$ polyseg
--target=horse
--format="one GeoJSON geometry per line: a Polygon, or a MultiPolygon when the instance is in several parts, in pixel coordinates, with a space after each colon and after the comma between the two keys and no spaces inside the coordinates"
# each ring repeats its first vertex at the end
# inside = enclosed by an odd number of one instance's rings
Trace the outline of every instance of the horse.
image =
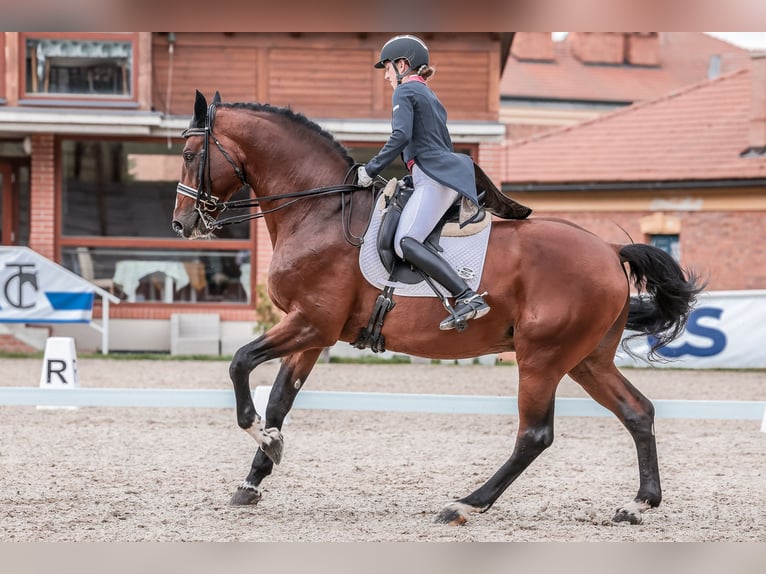
{"type": "MultiPolygon", "coordinates": [[[[663,250],[646,244],[613,244],[566,220],[537,216],[521,220],[493,220],[481,282],[492,311],[463,331],[438,329],[445,310],[437,297],[402,297],[387,317],[382,329],[388,350],[433,359],[458,359],[514,351],[519,375],[517,436],[510,457],[474,492],[444,504],[434,518],[435,523],[464,524],[472,514],[486,512],[515,480],[554,440],[554,399],[560,380],[567,374],[596,401],[617,416],[633,439],[638,459],[638,492],[633,499],[616,509],[613,521],[641,524],[645,510],[659,506],[662,495],[653,423],[655,407],[616,367],[613,360],[625,330],[655,337],[653,351],[679,336],[703,286],[695,273],[682,267],[663,250]]],[[[368,224],[376,194],[349,181],[357,164],[334,137],[304,115],[285,108],[255,103],[222,103],[218,91],[210,104],[197,90],[193,115],[187,131],[171,226],[182,238],[210,237],[220,225],[262,216],[274,250],[267,281],[269,299],[285,314],[279,323],[236,351],[228,369],[235,393],[237,425],[253,437],[258,445],[248,475],[230,497],[231,506],[256,505],[262,498],[261,483],[281,460],[284,447],[281,426],[323,349],[340,341],[353,342],[370,317],[379,290],[366,281],[359,268],[359,234],[368,224]],[[264,413],[255,412],[248,376],[259,364],[278,358],[282,360],[264,413]],[[261,209],[242,218],[220,218],[226,209],[258,204],[261,209]],[[250,186],[254,200],[249,203],[227,201],[244,186],[250,186]]]]}

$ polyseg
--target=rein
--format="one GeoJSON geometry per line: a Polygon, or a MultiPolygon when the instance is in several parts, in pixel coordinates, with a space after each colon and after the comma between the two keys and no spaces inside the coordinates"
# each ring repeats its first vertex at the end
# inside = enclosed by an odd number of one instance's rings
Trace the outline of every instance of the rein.
{"type": "MultiPolygon", "coordinates": [[[[303,199],[341,193],[342,227],[346,241],[357,247],[361,245],[364,234],[357,236],[350,231],[351,209],[354,200],[350,197],[348,212],[346,214],[346,194],[365,189],[370,189],[374,196],[376,185],[366,188],[353,184],[345,183],[272,196],[231,201],[223,201],[213,194],[212,179],[210,173],[210,142],[211,138],[223,156],[233,168],[238,178],[244,186],[252,188],[247,180],[246,173],[232,158],[213,133],[212,125],[216,109],[216,103],[211,103],[208,109],[204,128],[188,128],[181,133],[184,139],[191,137],[200,136],[204,138],[197,178],[199,188],[195,189],[179,182],[177,186],[177,193],[195,200],[195,208],[206,228],[212,232],[225,226],[262,218],[266,215],[285,208],[303,199]],[[222,212],[232,209],[244,209],[253,207],[261,207],[259,212],[232,216],[222,219],[216,219],[210,214],[216,211],[222,212]],[[280,200],[289,200],[284,204],[264,210],[262,204],[280,200]]],[[[343,182],[347,182],[360,164],[354,164],[347,172],[343,182]]]]}
{"type": "Polygon", "coordinates": [[[255,198],[222,202],[215,195],[208,195],[209,199],[200,199],[201,194],[196,190],[179,182],[177,186],[177,193],[200,201],[203,205],[195,207],[202,217],[207,228],[211,230],[220,229],[224,226],[262,218],[266,215],[285,208],[303,199],[338,193],[342,194],[367,189],[354,184],[344,184],[314,188],[307,190],[260,198],[255,198]],[[293,200],[281,205],[255,213],[232,216],[222,219],[215,219],[205,212],[219,210],[223,212],[230,209],[243,209],[253,207],[262,207],[262,203],[285,199],[293,200]]]}

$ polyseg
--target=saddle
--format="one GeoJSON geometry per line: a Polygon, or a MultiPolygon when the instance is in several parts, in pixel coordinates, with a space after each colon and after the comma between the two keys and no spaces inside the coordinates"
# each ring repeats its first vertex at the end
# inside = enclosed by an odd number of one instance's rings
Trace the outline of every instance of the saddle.
{"type": "MultiPolygon", "coordinates": [[[[393,299],[394,287],[397,283],[411,285],[426,280],[437,296],[449,307],[444,297],[427,277],[397,256],[394,247],[395,236],[403,208],[413,193],[414,187],[410,176],[405,176],[400,183],[392,178],[376,201],[385,201],[386,210],[378,232],[376,249],[383,267],[389,274],[389,281],[377,297],[367,325],[361,328],[357,339],[350,344],[359,349],[369,348],[374,352],[385,352],[385,337],[382,332],[385,317],[396,305],[393,299]]],[[[467,200],[458,200],[447,212],[427,238],[426,243],[439,252],[445,251],[439,244],[442,237],[466,236],[478,233],[490,224],[491,214],[504,219],[524,219],[532,213],[531,209],[518,203],[501,193],[479,166],[474,163],[479,207],[467,200]]]]}
{"type": "MultiPolygon", "coordinates": [[[[490,213],[504,219],[523,219],[529,216],[532,210],[503,195],[479,166],[474,163],[479,207],[464,198],[459,198],[447,211],[424,242],[439,253],[444,251],[439,243],[441,237],[459,237],[470,236],[483,230],[490,222],[490,213]]],[[[408,284],[417,284],[423,280],[422,274],[408,263],[399,258],[395,251],[394,241],[402,210],[410,198],[414,190],[411,176],[407,175],[400,181],[391,178],[381,195],[385,198],[385,213],[380,226],[377,239],[377,248],[383,266],[390,274],[390,281],[408,284]]]]}

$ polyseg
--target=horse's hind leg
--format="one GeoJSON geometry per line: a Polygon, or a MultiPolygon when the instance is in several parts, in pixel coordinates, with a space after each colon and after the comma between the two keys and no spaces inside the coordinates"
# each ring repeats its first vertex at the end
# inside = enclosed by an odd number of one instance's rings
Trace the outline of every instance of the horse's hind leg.
{"type": "MultiPolygon", "coordinates": [[[[265,429],[281,429],[285,418],[292,406],[296,397],[320,355],[322,348],[318,348],[291,355],[284,359],[271,391],[265,415],[265,429]]],[[[272,434],[272,440],[261,445],[255,454],[249,474],[232,496],[230,503],[235,506],[252,505],[257,504],[262,497],[260,484],[264,478],[271,474],[275,462],[280,462],[283,448],[283,439],[281,432],[272,434]]]]}
{"type": "Polygon", "coordinates": [[[510,458],[495,473],[492,477],[479,488],[469,495],[445,506],[437,517],[436,522],[454,525],[465,524],[470,513],[485,512],[523,471],[553,442],[554,430],[554,404],[556,388],[562,375],[547,369],[543,373],[529,368],[524,368],[520,365],[520,377],[518,398],[519,424],[515,446],[510,458]]]}
{"type": "Polygon", "coordinates": [[[659,505],[662,498],[654,428],[654,408],[651,402],[634,387],[619,371],[613,363],[614,353],[607,352],[608,346],[600,348],[570,371],[569,375],[577,382],[600,404],[614,413],[630,433],[637,449],[639,473],[639,490],[634,500],[617,510],[613,521],[641,524],[643,511],[659,505]]]}

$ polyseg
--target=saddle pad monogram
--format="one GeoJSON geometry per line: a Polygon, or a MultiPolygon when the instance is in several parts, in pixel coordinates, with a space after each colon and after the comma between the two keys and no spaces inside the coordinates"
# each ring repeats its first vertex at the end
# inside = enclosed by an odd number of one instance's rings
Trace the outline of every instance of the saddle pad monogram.
{"type": "MultiPolygon", "coordinates": [[[[491,222],[480,232],[467,237],[441,237],[440,244],[444,250],[440,255],[455,268],[471,288],[478,292],[491,228],[491,222]]],[[[395,287],[397,295],[417,297],[432,297],[436,296],[425,280],[413,285],[388,281],[389,274],[380,260],[377,249],[377,238],[383,214],[380,202],[374,212],[360,251],[360,268],[366,280],[380,290],[389,285],[395,287]]],[[[434,281],[445,296],[450,296],[449,292],[434,281]]]]}

